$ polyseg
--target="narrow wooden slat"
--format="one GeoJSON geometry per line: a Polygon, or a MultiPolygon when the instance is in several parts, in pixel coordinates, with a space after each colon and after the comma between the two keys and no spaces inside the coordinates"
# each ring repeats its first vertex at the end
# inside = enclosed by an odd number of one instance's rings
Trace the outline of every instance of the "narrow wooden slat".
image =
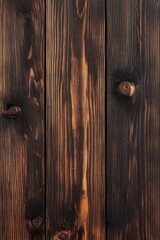
{"type": "Polygon", "coordinates": [[[67,239],[79,239],[86,240],[88,239],[105,240],[105,174],[104,141],[105,132],[104,125],[104,116],[105,112],[104,105],[105,75],[104,63],[105,49],[105,0],[77,0],[73,1],[67,0],[48,0],[46,8],[46,30],[47,34],[46,45],[46,111],[47,136],[46,143],[47,148],[46,189],[46,226],[46,240],[67,239]]]}
{"type": "Polygon", "coordinates": [[[107,181],[107,196],[108,240],[122,240],[126,239],[135,240],[145,240],[160,239],[160,209],[159,205],[160,199],[160,153],[159,149],[160,137],[160,73],[160,1],[124,0],[107,0],[107,7],[107,90],[107,181]],[[134,98],[122,96],[115,91],[115,83],[122,80],[133,82],[136,86],[134,98]]]}
{"type": "Polygon", "coordinates": [[[0,3],[0,63],[0,211],[1,215],[0,220],[0,239],[5,240],[27,240],[31,239],[38,240],[44,239],[43,229],[43,225],[40,218],[45,219],[44,199],[45,201],[44,190],[44,92],[44,19],[45,15],[44,8],[44,1],[38,0],[16,0],[12,1],[8,0],[1,0],[0,3]]]}

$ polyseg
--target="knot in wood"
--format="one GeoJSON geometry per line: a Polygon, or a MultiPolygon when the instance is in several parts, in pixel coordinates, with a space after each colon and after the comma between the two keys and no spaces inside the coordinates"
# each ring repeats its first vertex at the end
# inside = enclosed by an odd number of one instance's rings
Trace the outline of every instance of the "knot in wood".
{"type": "Polygon", "coordinates": [[[135,87],[134,83],[132,83],[128,81],[121,81],[118,85],[118,91],[121,95],[129,97],[133,97],[135,94],[135,87]]]}
{"type": "Polygon", "coordinates": [[[33,13],[31,12],[27,12],[29,13],[25,13],[23,16],[24,22],[27,24],[31,24],[33,21],[33,13]]]}
{"type": "Polygon", "coordinates": [[[40,217],[36,217],[34,218],[33,218],[31,222],[32,222],[32,225],[34,229],[39,229],[41,227],[43,223],[43,219],[40,217]]]}
{"type": "Polygon", "coordinates": [[[18,106],[13,106],[9,107],[6,111],[3,112],[5,116],[6,114],[9,118],[14,119],[18,117],[18,116],[21,112],[21,108],[18,106]]]}
{"type": "Polygon", "coordinates": [[[57,235],[55,235],[53,240],[69,240],[70,238],[71,232],[69,231],[61,231],[57,233],[55,234],[57,235]]]}

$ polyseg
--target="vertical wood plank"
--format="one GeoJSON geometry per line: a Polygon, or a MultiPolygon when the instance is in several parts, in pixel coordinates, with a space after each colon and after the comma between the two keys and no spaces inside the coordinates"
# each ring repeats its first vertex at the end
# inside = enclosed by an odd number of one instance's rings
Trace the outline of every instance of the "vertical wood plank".
{"type": "Polygon", "coordinates": [[[160,209],[159,205],[160,197],[160,153],[159,149],[160,135],[160,103],[159,99],[160,93],[160,69],[159,65],[160,59],[160,6],[159,1],[117,0],[112,1],[108,0],[107,5],[107,85],[107,174],[107,200],[108,236],[109,240],[139,239],[143,240],[160,239],[160,209]],[[122,80],[127,80],[136,84],[136,93],[135,97],[131,99],[117,94],[114,88],[115,83],[122,80]]]}
{"type": "Polygon", "coordinates": [[[104,65],[105,47],[105,0],[76,0],[72,1],[68,0],[48,0],[46,8],[46,23],[47,27],[46,54],[46,108],[47,140],[46,144],[47,148],[46,203],[47,208],[46,213],[46,239],[78,239],[86,240],[88,239],[105,240],[105,174],[104,141],[105,132],[104,125],[104,116],[105,112],[104,105],[105,73],[104,65]]]}
{"type": "Polygon", "coordinates": [[[1,215],[0,220],[0,239],[5,240],[27,240],[31,239],[38,240],[44,239],[43,226],[42,219],[45,219],[45,212],[44,203],[45,199],[44,190],[44,92],[44,19],[45,15],[44,8],[44,1],[38,0],[16,0],[12,1],[6,0],[0,2],[0,62],[0,211],[1,215]]]}

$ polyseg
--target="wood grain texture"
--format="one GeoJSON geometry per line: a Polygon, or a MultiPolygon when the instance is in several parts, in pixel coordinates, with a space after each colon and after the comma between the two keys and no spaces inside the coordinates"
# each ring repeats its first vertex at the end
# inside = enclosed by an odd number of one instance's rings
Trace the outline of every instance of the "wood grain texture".
{"type": "Polygon", "coordinates": [[[44,204],[45,200],[44,189],[44,92],[44,15],[44,1],[38,0],[16,0],[12,1],[8,0],[0,0],[0,88],[0,211],[1,215],[0,220],[0,240],[27,240],[31,239],[38,240],[44,239],[43,228],[43,224],[38,230],[34,220],[32,225],[31,220],[37,217],[42,217],[45,221],[45,211],[44,204]]]}
{"type": "Polygon", "coordinates": [[[96,240],[105,240],[105,170],[104,147],[105,128],[104,127],[104,116],[105,112],[104,105],[105,75],[104,63],[105,51],[105,0],[60,0],[46,1],[46,30],[47,35],[46,44],[46,115],[47,150],[46,187],[46,239],[51,240],[61,239],[96,240]]]}
{"type": "Polygon", "coordinates": [[[108,237],[109,240],[159,240],[160,238],[160,170],[160,153],[159,149],[160,139],[160,46],[160,0],[149,0],[145,1],[139,0],[108,0],[107,3],[107,100],[107,203],[108,237]],[[136,83],[136,93],[134,98],[127,98],[116,93],[114,87],[117,81],[125,80],[136,83]]]}

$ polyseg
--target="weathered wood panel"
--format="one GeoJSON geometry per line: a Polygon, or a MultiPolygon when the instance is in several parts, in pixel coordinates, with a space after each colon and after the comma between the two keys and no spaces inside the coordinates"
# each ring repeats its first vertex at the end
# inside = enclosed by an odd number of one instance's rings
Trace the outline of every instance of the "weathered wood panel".
{"type": "Polygon", "coordinates": [[[1,0],[0,3],[0,94],[0,215],[0,239],[5,240],[15,240],[44,239],[43,234],[43,224],[40,226],[42,219],[40,218],[45,218],[45,212],[44,203],[45,199],[44,190],[44,92],[44,25],[44,19],[45,15],[44,8],[44,1],[38,0],[1,0]]]}
{"type": "Polygon", "coordinates": [[[160,140],[160,59],[160,1],[156,1],[148,0],[144,1],[140,0],[107,0],[107,101],[107,200],[108,240],[122,240],[126,239],[141,240],[156,240],[160,239],[160,171],[160,152],[159,148],[160,140]],[[136,87],[135,97],[131,98],[122,96],[115,91],[114,87],[117,82],[122,80],[126,80],[134,83],[136,87]]]}
{"type": "Polygon", "coordinates": [[[48,0],[46,8],[46,23],[47,27],[46,52],[46,118],[47,148],[46,203],[47,208],[46,223],[46,238],[54,240],[59,239],[66,239],[105,240],[105,174],[104,141],[105,132],[104,125],[104,116],[105,112],[104,105],[105,75],[104,63],[105,53],[105,0],[58,0],[48,0]]]}

